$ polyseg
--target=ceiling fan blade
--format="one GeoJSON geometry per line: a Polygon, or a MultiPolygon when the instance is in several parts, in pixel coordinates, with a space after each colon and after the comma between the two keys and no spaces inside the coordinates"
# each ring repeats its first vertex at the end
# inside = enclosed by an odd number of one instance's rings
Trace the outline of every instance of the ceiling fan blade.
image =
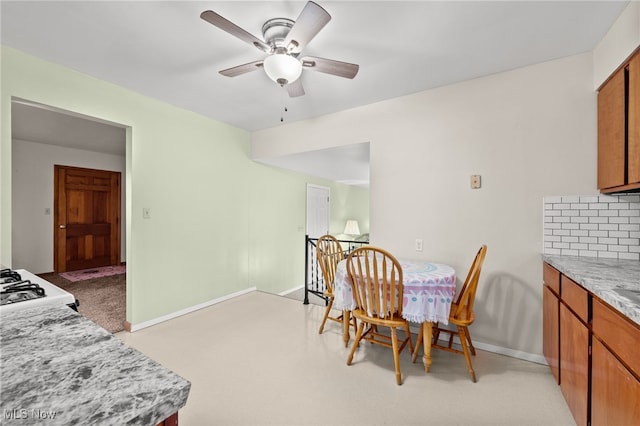
{"type": "Polygon", "coordinates": [[[331,19],[331,17],[328,12],[314,2],[309,1],[300,14],[285,39],[284,44],[291,53],[297,53],[301,52],[308,42],[315,37],[318,33],[331,19]]]}
{"type": "Polygon", "coordinates": [[[286,85],[286,88],[289,95],[289,97],[298,97],[304,95],[305,93],[300,77],[297,80],[292,83],[286,85]]]}
{"type": "Polygon", "coordinates": [[[233,77],[257,70],[263,67],[263,60],[261,60],[248,63],[244,64],[223,70],[218,72],[221,74],[228,77],[233,77]]]}
{"type": "Polygon", "coordinates": [[[315,57],[304,57],[301,61],[304,69],[313,70],[338,76],[351,79],[355,77],[359,69],[359,65],[350,63],[315,57]]]}
{"type": "Polygon", "coordinates": [[[200,17],[204,20],[228,33],[265,52],[270,53],[272,49],[269,45],[220,15],[210,10],[207,10],[201,13],[200,17]]]}

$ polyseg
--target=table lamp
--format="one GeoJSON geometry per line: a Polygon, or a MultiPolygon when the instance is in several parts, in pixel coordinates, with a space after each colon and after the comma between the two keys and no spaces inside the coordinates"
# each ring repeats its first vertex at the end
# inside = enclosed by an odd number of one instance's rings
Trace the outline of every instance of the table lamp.
{"type": "Polygon", "coordinates": [[[355,236],[356,236],[360,235],[360,232],[357,220],[347,220],[345,228],[343,233],[346,235],[355,236]]]}

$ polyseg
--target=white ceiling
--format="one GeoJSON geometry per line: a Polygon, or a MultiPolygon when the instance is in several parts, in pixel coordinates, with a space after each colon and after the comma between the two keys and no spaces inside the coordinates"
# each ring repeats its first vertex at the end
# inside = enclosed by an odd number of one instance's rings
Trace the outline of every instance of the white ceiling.
{"type": "MultiPolygon", "coordinates": [[[[307,95],[292,99],[260,70],[232,78],[221,76],[219,70],[264,58],[260,51],[199,18],[201,11],[212,9],[260,39],[263,21],[275,17],[297,18],[305,1],[103,1],[2,1],[0,5],[2,44],[119,85],[143,94],[250,131],[282,125],[279,118],[284,114],[284,123],[302,120],[482,76],[592,50],[602,38],[629,1],[498,1],[494,2],[476,1],[317,1],[333,18],[306,47],[303,54],[360,64],[359,74],[352,80],[306,70],[301,78],[307,95]]],[[[338,176],[333,180],[354,180],[351,176],[338,176]]],[[[292,159],[296,164],[307,161],[297,157],[292,159]]]]}

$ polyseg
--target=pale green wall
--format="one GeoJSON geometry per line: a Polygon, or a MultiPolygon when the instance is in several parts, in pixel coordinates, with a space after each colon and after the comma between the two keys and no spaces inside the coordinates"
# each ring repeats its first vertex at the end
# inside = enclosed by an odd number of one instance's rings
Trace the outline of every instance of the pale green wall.
{"type": "MultiPolygon", "coordinates": [[[[2,58],[0,170],[1,181],[0,240],[0,263],[11,265],[11,98],[16,97],[130,126],[127,143],[127,320],[134,324],[150,320],[255,286],[261,290],[278,292],[302,285],[304,273],[304,258],[300,259],[304,239],[306,182],[332,186],[332,193],[342,197],[351,190],[347,187],[260,165],[248,159],[249,133],[233,127],[2,46],[2,58]],[[151,208],[151,219],[142,219],[142,207],[151,208]]],[[[358,203],[367,198],[359,195],[358,203]]]]}
{"type": "Polygon", "coordinates": [[[294,173],[253,163],[252,175],[250,188],[251,210],[249,214],[249,224],[250,246],[249,251],[250,285],[264,291],[279,293],[304,285],[306,202],[307,183],[329,187],[331,194],[331,218],[330,231],[333,235],[342,233],[346,219],[356,218],[366,225],[367,231],[360,229],[363,233],[368,231],[369,190],[340,184],[320,179],[294,173]]]}

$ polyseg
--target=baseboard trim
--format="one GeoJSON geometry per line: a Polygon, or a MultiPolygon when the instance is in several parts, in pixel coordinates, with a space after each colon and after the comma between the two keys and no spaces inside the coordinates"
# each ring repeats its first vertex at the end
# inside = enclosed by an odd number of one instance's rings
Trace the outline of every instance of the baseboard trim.
{"type": "Polygon", "coordinates": [[[478,349],[484,350],[490,352],[508,356],[544,365],[548,365],[547,361],[542,355],[525,352],[503,347],[485,343],[473,341],[473,345],[478,349]]]}
{"type": "Polygon", "coordinates": [[[304,285],[302,285],[288,290],[286,290],[280,293],[277,294],[280,296],[287,296],[287,295],[296,291],[304,288],[304,285]]]}
{"type": "Polygon", "coordinates": [[[251,287],[243,290],[198,304],[163,316],[150,320],[135,324],[125,322],[125,329],[127,324],[129,324],[129,332],[135,332],[143,329],[181,316],[216,304],[240,296],[257,290],[257,287],[251,287]]]}
{"type": "MultiPolygon", "coordinates": [[[[475,348],[485,351],[502,355],[504,355],[519,359],[544,365],[548,365],[547,361],[542,355],[525,352],[512,349],[491,344],[481,342],[474,340],[472,342],[475,348]]],[[[417,334],[419,331],[419,326],[410,325],[410,331],[417,334]]],[[[448,341],[448,333],[445,337],[438,340],[444,342],[443,345],[446,345],[448,341]]],[[[461,346],[455,342],[453,346],[461,350],[461,346]]]]}

